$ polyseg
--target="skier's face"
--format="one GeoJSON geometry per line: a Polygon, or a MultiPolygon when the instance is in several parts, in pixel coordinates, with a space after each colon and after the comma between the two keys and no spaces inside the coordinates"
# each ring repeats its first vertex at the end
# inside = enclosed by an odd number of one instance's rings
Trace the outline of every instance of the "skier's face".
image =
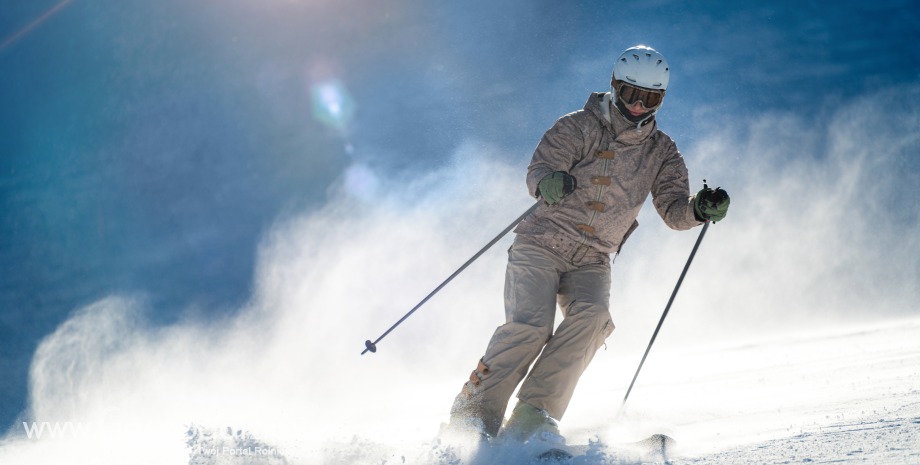
{"type": "Polygon", "coordinates": [[[664,95],[664,91],[653,90],[642,88],[620,81],[614,81],[613,85],[615,86],[618,100],[618,104],[622,104],[633,117],[637,117],[649,112],[661,106],[664,95]]]}
{"type": "Polygon", "coordinates": [[[649,110],[644,107],[640,101],[638,101],[631,106],[627,105],[626,107],[629,112],[634,116],[638,116],[649,111],[649,110]]]}

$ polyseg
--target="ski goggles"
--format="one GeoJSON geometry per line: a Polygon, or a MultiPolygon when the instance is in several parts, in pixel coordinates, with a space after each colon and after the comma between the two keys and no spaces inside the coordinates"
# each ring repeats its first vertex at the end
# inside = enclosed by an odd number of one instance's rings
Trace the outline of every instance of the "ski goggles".
{"type": "Polygon", "coordinates": [[[634,86],[622,81],[617,89],[618,98],[626,105],[631,106],[640,100],[645,108],[650,109],[657,107],[662,103],[664,95],[664,91],[650,90],[634,86]]]}

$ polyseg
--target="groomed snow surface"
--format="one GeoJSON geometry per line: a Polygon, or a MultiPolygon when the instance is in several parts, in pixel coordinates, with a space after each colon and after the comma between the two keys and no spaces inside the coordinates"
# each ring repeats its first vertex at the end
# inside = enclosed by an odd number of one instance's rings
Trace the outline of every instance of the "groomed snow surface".
{"type": "MultiPolygon", "coordinates": [[[[673,464],[834,463],[874,463],[919,464],[920,456],[920,321],[914,320],[857,331],[838,332],[821,336],[762,341],[743,346],[714,348],[686,354],[661,354],[648,365],[623,417],[617,420],[609,411],[609,427],[600,431],[562,429],[571,443],[590,444],[589,453],[570,462],[576,464],[639,463],[669,462],[673,464]],[[667,457],[642,455],[616,448],[615,444],[640,439],[654,432],[663,432],[677,439],[679,447],[667,457]]],[[[522,451],[474,453],[469,446],[432,443],[412,449],[394,449],[355,438],[355,443],[334,445],[324,451],[323,463],[414,463],[437,464],[527,462],[522,451]]],[[[581,411],[569,422],[578,423],[599,412],[581,411]]],[[[612,387],[608,393],[611,398],[623,395],[624,386],[612,387]]]]}
{"type": "MultiPolygon", "coordinates": [[[[868,327],[687,351],[653,350],[623,414],[618,418],[615,411],[627,385],[607,385],[586,379],[561,424],[569,444],[589,444],[588,453],[569,463],[579,464],[661,463],[665,457],[620,449],[617,444],[639,440],[658,432],[675,438],[679,445],[665,458],[672,464],[738,463],[875,463],[920,464],[920,319],[915,318],[868,327]]],[[[372,412],[363,406],[374,404],[372,392],[357,397],[347,394],[362,411],[338,426],[319,410],[314,418],[326,422],[318,425],[307,416],[289,435],[281,434],[268,439],[255,421],[239,420],[236,426],[185,424],[184,429],[112,435],[119,412],[106,410],[108,439],[88,434],[84,439],[51,439],[46,431],[42,439],[11,430],[0,444],[0,463],[175,463],[201,465],[236,464],[489,464],[530,462],[528,452],[515,447],[481,451],[473,444],[435,440],[440,422],[445,420],[454,382],[407,390],[418,399],[415,405],[440,407],[413,410],[389,403],[372,412]]],[[[614,372],[631,374],[636,361],[613,356],[593,365],[586,374],[604,377],[614,372]],[[613,365],[602,361],[618,359],[613,365]]],[[[242,396],[226,405],[235,414],[264,399],[242,396]]],[[[181,404],[190,387],[175,386],[166,401],[181,404]]],[[[330,399],[333,412],[342,412],[347,400],[330,399]]],[[[202,417],[201,413],[171,414],[175,418],[202,417]]],[[[297,410],[289,398],[281,403],[297,410]]],[[[146,402],[162,401],[145,395],[146,402]]]]}
{"type": "Polygon", "coordinates": [[[920,325],[915,322],[816,338],[772,341],[720,352],[715,358],[723,369],[707,367],[713,378],[707,381],[682,375],[675,386],[658,385],[658,392],[684,390],[683,397],[700,418],[674,427],[674,433],[686,446],[681,457],[671,463],[789,463],[800,462],[823,463],[855,462],[920,464],[920,325]],[[716,413],[706,416],[705,408],[716,413]]]}
{"type": "MultiPolygon", "coordinates": [[[[742,346],[710,348],[689,353],[656,354],[648,364],[624,414],[617,419],[613,410],[599,414],[608,417],[601,429],[565,429],[566,424],[597,424],[598,413],[573,403],[571,419],[561,424],[570,444],[591,444],[587,455],[573,459],[572,464],[650,463],[667,461],[672,464],[835,463],[857,462],[907,464],[920,464],[920,323],[914,320],[860,330],[755,342],[742,346]],[[663,432],[678,440],[678,447],[666,457],[642,454],[616,447],[617,443],[639,440],[655,432],[663,432]]],[[[241,433],[212,431],[212,437],[188,443],[206,451],[192,454],[191,464],[270,463],[382,464],[387,463],[449,464],[528,463],[530,456],[526,449],[510,448],[481,451],[473,444],[438,439],[418,444],[386,444],[356,435],[345,441],[330,440],[301,457],[234,456],[218,452],[224,447],[254,450],[263,444],[241,433]]],[[[407,411],[392,423],[401,429],[413,424],[423,425],[422,432],[434,431],[432,417],[413,418],[407,411]]],[[[626,386],[616,386],[601,394],[612,399],[622,395],[626,386]]]]}

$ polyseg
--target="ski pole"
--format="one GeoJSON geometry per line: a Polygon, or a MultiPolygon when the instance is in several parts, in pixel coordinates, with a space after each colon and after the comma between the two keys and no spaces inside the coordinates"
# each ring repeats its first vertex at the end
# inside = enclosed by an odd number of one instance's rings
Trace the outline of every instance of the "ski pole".
{"type": "Polygon", "coordinates": [[[473,262],[503,237],[541,204],[543,200],[539,199],[537,202],[515,220],[471,258],[436,288],[411,310],[379,337],[375,341],[367,340],[365,343],[366,349],[360,353],[362,355],[369,351],[375,354],[376,350],[376,344],[411,315],[473,262]]]}
{"type": "Polygon", "coordinates": [[[703,226],[702,230],[697,240],[678,280],[675,288],[671,295],[669,300],[658,324],[653,334],[649,344],[635,374],[619,409],[617,415],[618,416],[622,413],[623,409],[640,371],[645,361],[661,327],[675,298],[700,244],[710,223],[708,219],[703,226]]]}

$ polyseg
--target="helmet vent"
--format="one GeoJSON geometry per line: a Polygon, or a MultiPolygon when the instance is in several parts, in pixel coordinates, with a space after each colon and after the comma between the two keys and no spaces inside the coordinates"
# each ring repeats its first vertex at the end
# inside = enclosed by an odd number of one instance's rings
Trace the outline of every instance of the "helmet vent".
{"type": "Polygon", "coordinates": [[[633,56],[637,61],[639,60],[639,56],[635,54],[633,54],[633,56]]]}
{"type": "Polygon", "coordinates": [[[663,63],[661,62],[663,61],[659,59],[658,61],[657,59],[656,65],[663,63]]]}
{"type": "Polygon", "coordinates": [[[625,61],[627,61],[625,57],[620,59],[622,60],[621,61],[627,62],[625,61]]]}
{"type": "Polygon", "coordinates": [[[637,82],[638,81],[634,78],[630,76],[626,76],[627,79],[633,82],[637,82]]]}
{"type": "Polygon", "coordinates": [[[663,84],[659,83],[654,83],[653,86],[659,87],[663,84]]]}
{"type": "Polygon", "coordinates": [[[645,55],[649,57],[651,56],[651,54],[647,52],[645,55]]]}

